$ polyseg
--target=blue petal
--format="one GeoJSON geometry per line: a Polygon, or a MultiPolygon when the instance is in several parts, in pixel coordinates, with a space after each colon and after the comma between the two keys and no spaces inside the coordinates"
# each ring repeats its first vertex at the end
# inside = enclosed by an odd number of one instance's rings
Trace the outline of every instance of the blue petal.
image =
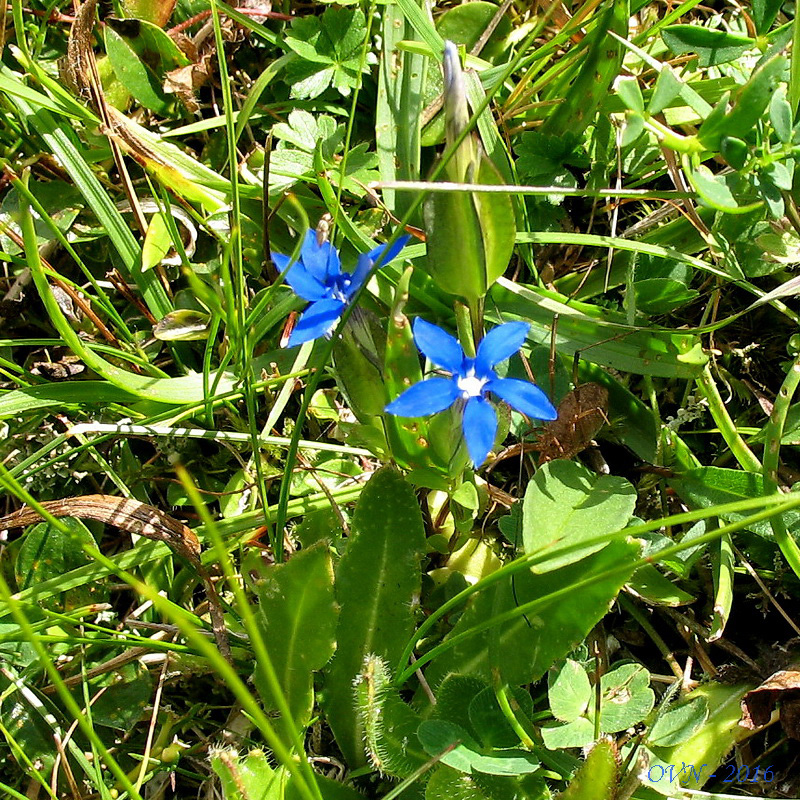
{"type": "Polygon", "coordinates": [[[500,325],[494,328],[483,338],[478,347],[476,357],[476,371],[478,375],[485,375],[496,365],[505,360],[518,351],[524,342],[530,328],[530,324],[520,321],[515,321],[500,325]]]}
{"type": "Polygon", "coordinates": [[[278,272],[282,272],[288,267],[291,260],[290,256],[275,252],[270,252],[271,258],[278,272]]]}
{"type": "Polygon", "coordinates": [[[345,308],[345,304],[341,300],[331,299],[325,299],[311,304],[302,315],[289,338],[287,346],[292,347],[315,339],[328,333],[333,327],[345,308]]]}
{"type": "Polygon", "coordinates": [[[386,244],[379,245],[367,254],[372,263],[377,263],[380,259],[380,267],[389,263],[396,257],[411,238],[409,235],[403,235],[396,241],[384,256],[384,252],[386,248],[386,244]]]}
{"type": "Polygon", "coordinates": [[[316,230],[308,229],[302,248],[300,258],[309,273],[319,281],[323,283],[330,283],[330,277],[334,277],[340,273],[340,264],[337,251],[329,242],[325,241],[320,245],[317,240],[316,230]]]}
{"type": "Polygon", "coordinates": [[[495,411],[489,402],[480,397],[472,397],[467,401],[464,411],[462,427],[469,454],[476,468],[481,466],[486,459],[494,443],[497,430],[497,420],[495,411]]]}
{"type": "Polygon", "coordinates": [[[538,386],[526,381],[508,378],[494,378],[484,386],[484,391],[491,391],[505,401],[513,408],[525,414],[526,416],[541,420],[553,420],[557,418],[557,411],[545,394],[538,386]]]}
{"type": "MultiPolygon", "coordinates": [[[[298,296],[308,301],[320,301],[328,295],[328,291],[323,283],[321,283],[318,279],[308,272],[304,264],[298,261],[291,266],[285,276],[286,281],[298,296]]],[[[276,266],[280,263],[276,261],[276,266]]]]}
{"type": "Polygon", "coordinates": [[[351,284],[347,291],[348,297],[352,297],[365,281],[374,263],[368,253],[359,255],[356,267],[351,277],[351,284]]]}
{"type": "Polygon", "coordinates": [[[413,385],[406,390],[386,407],[386,412],[400,417],[422,417],[437,413],[447,408],[455,401],[459,394],[455,381],[447,378],[435,378],[424,380],[413,385]]]}
{"type": "Polygon", "coordinates": [[[421,318],[414,320],[413,329],[414,339],[420,351],[435,364],[448,370],[454,374],[460,373],[464,359],[464,354],[460,344],[456,339],[437,326],[430,323],[421,318]]]}

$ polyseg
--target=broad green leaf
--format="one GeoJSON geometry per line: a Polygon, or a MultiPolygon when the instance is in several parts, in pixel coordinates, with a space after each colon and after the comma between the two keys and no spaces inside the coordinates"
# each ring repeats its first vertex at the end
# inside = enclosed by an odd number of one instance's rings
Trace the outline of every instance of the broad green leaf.
{"type": "MultiPolygon", "coordinates": [[[[509,264],[513,252],[516,230],[514,211],[510,195],[493,193],[489,194],[477,192],[472,195],[482,238],[483,253],[485,262],[485,286],[484,291],[503,275],[509,264]]],[[[481,154],[477,178],[478,183],[490,185],[500,185],[504,183],[500,174],[491,161],[481,154]]]]}
{"type": "Polygon", "coordinates": [[[650,604],[672,607],[693,603],[696,598],[683,590],[665,576],[651,563],[638,568],[627,584],[627,588],[650,604]]]}
{"type": "MultiPolygon", "coordinates": [[[[752,731],[738,724],[742,718],[741,701],[745,694],[755,687],[755,683],[743,684],[725,684],[709,682],[692,691],[686,698],[686,702],[693,702],[701,698],[707,703],[708,715],[705,722],[691,738],[673,747],[654,747],[653,751],[664,765],[708,765],[700,774],[684,770],[676,770],[681,788],[700,789],[728,755],[735,745],[752,735],[752,731]]],[[[661,793],[672,795],[677,787],[671,784],[668,777],[659,781],[650,781],[650,785],[661,793]]]]}
{"type": "Polygon", "coordinates": [[[753,130],[769,105],[774,92],[783,78],[787,68],[787,59],[779,53],[763,61],[753,73],[745,84],[732,95],[734,106],[725,118],[724,127],[725,134],[746,140],[753,130]]]}
{"type": "Polygon", "coordinates": [[[425,800],[492,800],[481,790],[474,777],[445,765],[437,767],[426,787],[425,800]]]}
{"type": "Polygon", "coordinates": [[[753,0],[751,7],[751,14],[756,26],[756,30],[759,36],[766,34],[769,30],[781,8],[784,3],[780,0],[753,0]]]}
{"type": "Polygon", "coordinates": [[[123,731],[131,731],[146,715],[148,706],[152,701],[152,677],[147,668],[137,661],[132,664],[104,675],[101,684],[103,690],[92,704],[91,709],[92,723],[123,731]]]}
{"type": "Polygon", "coordinates": [[[698,54],[698,62],[701,67],[715,66],[733,61],[757,44],[753,39],[720,30],[711,30],[698,25],[673,25],[664,29],[661,34],[664,42],[676,56],[689,52],[698,54]]]}
{"type": "Polygon", "coordinates": [[[586,717],[582,716],[566,724],[541,727],[541,732],[545,746],[549,749],[560,749],[583,748],[595,740],[594,723],[586,717]]]}
{"type": "MultiPolygon", "coordinates": [[[[512,319],[523,319],[532,325],[529,340],[549,347],[553,335],[553,316],[558,313],[558,323],[555,333],[556,348],[570,357],[579,350],[595,363],[634,373],[675,377],[696,377],[708,359],[697,335],[627,326],[622,316],[590,304],[574,301],[545,289],[520,284],[500,278],[491,291],[486,316],[492,322],[498,323],[512,319]]],[[[558,234],[559,240],[567,238],[570,234],[558,234]]]]}
{"type": "Polygon", "coordinates": [[[611,32],[627,39],[630,14],[629,2],[625,0],[612,0],[599,17],[596,24],[580,45],[584,52],[571,69],[565,71],[561,80],[555,81],[549,98],[560,101],[545,120],[541,128],[542,133],[560,136],[571,134],[581,134],[593,121],[598,108],[608,99],[609,90],[618,74],[622,63],[623,49],[618,39],[611,36],[611,32]]]}
{"type": "MultiPolygon", "coordinates": [[[[296,553],[287,563],[274,565],[263,571],[254,586],[259,599],[258,617],[270,657],[295,724],[300,730],[304,729],[311,717],[313,706],[313,672],[323,668],[334,653],[337,612],[334,596],[332,562],[328,545],[321,543],[296,553]]],[[[261,665],[256,664],[255,684],[266,706],[272,710],[277,706],[261,665]]]]}
{"type": "Polygon", "coordinates": [[[556,718],[565,722],[573,722],[586,712],[593,697],[592,689],[586,671],[581,664],[568,658],[559,670],[555,678],[550,684],[548,691],[548,696],[551,712],[556,718]]]}
{"type": "Polygon", "coordinates": [[[177,0],[122,0],[121,5],[126,15],[139,20],[146,20],[160,26],[165,26],[171,15],[177,0]]]}
{"type": "Polygon", "coordinates": [[[324,708],[338,744],[350,765],[364,764],[363,731],[354,706],[353,683],[367,655],[374,654],[396,664],[414,628],[412,606],[420,591],[419,561],[426,550],[423,522],[415,494],[398,471],[385,467],[373,475],[360,495],[347,547],[336,571],[336,596],[341,608],[337,632],[337,651],[327,670],[324,708]]]}
{"type": "Polygon", "coordinates": [[[499,679],[511,686],[519,686],[536,681],[559,659],[565,657],[606,613],[621,587],[630,578],[630,573],[622,574],[627,564],[632,564],[639,551],[639,544],[618,540],[578,562],[543,574],[520,573],[507,580],[474,595],[448,638],[459,637],[456,643],[433,662],[425,674],[433,686],[450,672],[458,672],[492,683],[499,679]],[[597,575],[597,582],[582,587],[580,591],[564,593],[564,589],[597,575]],[[533,601],[536,609],[523,614],[516,610],[533,601]],[[500,615],[511,617],[496,623],[491,622],[500,615]],[[616,574],[599,578],[611,569],[616,574]]]}
{"type": "Polygon", "coordinates": [[[169,229],[161,213],[156,213],[150,218],[142,249],[142,270],[146,271],[159,265],[170,250],[173,244],[169,229]]]}
{"type": "Polygon", "coordinates": [[[285,787],[289,773],[283,768],[273,769],[266,754],[260,750],[252,750],[244,756],[237,755],[231,750],[219,748],[211,750],[209,760],[213,769],[220,781],[222,787],[224,800],[283,800],[285,787]]]}
{"type": "Polygon", "coordinates": [[[769,113],[770,121],[780,141],[785,144],[791,141],[793,129],[793,115],[791,106],[786,97],[786,92],[784,87],[780,87],[774,94],[770,103],[769,113]]]}
{"type": "Polygon", "coordinates": [[[130,44],[117,33],[113,28],[106,26],[104,30],[105,45],[107,53],[117,78],[136,100],[149,109],[160,115],[165,115],[169,109],[170,101],[164,93],[156,76],[134,51],[130,44]]]}
{"type": "MultiPolygon", "coordinates": [[[[415,345],[410,321],[403,312],[408,299],[409,285],[413,269],[409,267],[401,277],[396,289],[394,302],[389,318],[382,378],[386,393],[385,402],[391,402],[410,386],[419,382],[423,379],[418,350],[415,345]]],[[[403,468],[425,469],[430,467],[432,451],[428,446],[428,424],[426,418],[408,418],[387,414],[382,417],[393,459],[403,468]]]]}
{"type": "MultiPolygon", "coordinates": [[[[83,549],[83,545],[96,546],[96,542],[84,523],[77,519],[65,518],[62,522],[68,530],[68,534],[47,522],[40,523],[31,527],[19,552],[14,567],[18,588],[24,590],[92,562],[83,549]]],[[[59,597],[50,598],[42,602],[43,606],[53,610],[63,611],[105,601],[105,593],[101,585],[89,585],[67,590],[59,597]]]]}
{"type": "Polygon", "coordinates": [[[643,96],[637,78],[625,78],[617,81],[615,85],[616,92],[621,98],[628,109],[635,112],[643,113],[645,109],[643,96]]]}
{"type": "MultiPolygon", "coordinates": [[[[579,544],[587,540],[624,529],[633,513],[637,497],[636,489],[623,477],[607,475],[598,476],[576,462],[557,460],[545,464],[538,470],[528,485],[523,504],[523,548],[528,554],[552,548],[579,544]]],[[[603,542],[576,549],[569,553],[549,559],[534,566],[535,572],[545,572],[573,563],[607,545],[603,542]]]]}
{"type": "Polygon", "coordinates": [[[153,22],[142,19],[117,19],[110,17],[106,19],[106,26],[110,27],[123,38],[137,56],[155,70],[157,77],[162,78],[167,71],[190,65],[191,61],[176,44],[166,31],[153,22]]]}
{"type": "Polygon", "coordinates": [[[533,753],[519,749],[495,750],[489,755],[482,753],[478,745],[463,728],[453,723],[440,720],[427,720],[419,726],[417,736],[430,757],[438,756],[450,749],[440,760],[444,764],[463,773],[481,773],[493,775],[522,775],[536,771],[539,767],[539,761],[533,753]]]}
{"type": "MultiPolygon", "coordinates": [[[[466,52],[470,52],[487,28],[497,12],[497,5],[483,0],[458,5],[444,12],[437,21],[436,30],[443,39],[465,46],[466,52]]],[[[513,28],[507,16],[503,15],[482,49],[481,57],[488,60],[502,52],[504,41],[513,28]]]]}
{"type": "Polygon", "coordinates": [[[647,734],[647,742],[649,746],[668,747],[678,745],[692,737],[704,723],[708,716],[708,700],[704,697],[700,696],[691,700],[675,705],[660,716],[647,734]]]}
{"type": "MultiPolygon", "coordinates": [[[[520,743],[519,735],[512,729],[498,702],[495,688],[487,687],[473,698],[469,706],[469,718],[471,729],[475,731],[484,750],[518,747],[520,743]]],[[[527,689],[514,687],[510,692],[510,703],[517,708],[516,713],[529,719],[533,712],[533,702],[527,689]]]]}
{"type": "Polygon", "coordinates": [[[619,768],[618,756],[616,743],[601,738],[595,745],[565,791],[559,795],[558,800],[612,800],[616,796],[619,768]]]}
{"type": "Polygon", "coordinates": [[[469,676],[456,673],[451,673],[444,678],[436,692],[437,703],[432,712],[432,717],[454,723],[468,730],[471,736],[476,739],[480,738],[477,733],[472,727],[469,714],[469,708],[472,702],[480,693],[489,688],[484,681],[469,676]]]}
{"type": "Polygon", "coordinates": [[[427,237],[427,269],[440,289],[446,293],[463,297],[475,301],[483,296],[487,288],[483,244],[479,220],[472,195],[467,192],[448,192],[432,192],[424,204],[424,221],[427,237]]]}
{"type": "Polygon", "coordinates": [[[386,333],[376,315],[367,310],[357,307],[334,344],[333,355],[337,381],[351,409],[361,423],[368,423],[372,417],[381,415],[386,405],[384,388],[382,384],[382,372],[386,343],[386,333]]]}
{"type": "Polygon", "coordinates": [[[654,692],[650,687],[650,673],[640,664],[629,663],[617,666],[601,677],[601,691],[600,730],[607,733],[615,733],[631,727],[645,719],[653,708],[655,700],[654,692]]]}
{"type": "MultiPolygon", "coordinates": [[[[682,499],[694,507],[706,508],[738,500],[763,496],[764,492],[762,476],[760,474],[712,466],[699,468],[686,472],[671,483],[682,499]]],[[[797,530],[800,525],[800,513],[796,511],[788,511],[783,516],[784,523],[790,531],[797,530]]],[[[752,524],[750,528],[753,532],[770,540],[772,536],[769,520],[752,524]]],[[[746,514],[725,514],[722,518],[727,522],[732,522],[743,518],[746,514]]]]}

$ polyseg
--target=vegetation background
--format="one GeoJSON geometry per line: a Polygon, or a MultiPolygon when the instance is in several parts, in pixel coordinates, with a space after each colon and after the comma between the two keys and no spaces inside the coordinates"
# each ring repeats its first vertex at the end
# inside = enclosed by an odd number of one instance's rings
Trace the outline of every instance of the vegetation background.
{"type": "Polygon", "coordinates": [[[662,796],[798,796],[800,529],[800,430],[797,290],[800,236],[795,165],[800,79],[796,4],[777,0],[663,3],[650,0],[293,3],[150,0],[72,3],[13,0],[0,11],[0,258],[3,262],[0,353],[0,479],[6,491],[0,554],[0,791],[7,798],[356,798],[650,800],[662,796]],[[464,447],[464,404],[411,420],[385,413],[385,405],[438,367],[460,376],[446,337],[425,348],[416,319],[458,336],[468,359],[488,331],[522,320],[527,338],[492,366],[494,378],[535,381],[558,409],[558,420],[538,422],[481,385],[471,397],[500,426],[483,463],[464,447]],[[290,347],[309,324],[299,271],[335,247],[352,287],[335,296],[334,330],[290,347]],[[455,44],[443,78],[445,40],[455,44]]]}

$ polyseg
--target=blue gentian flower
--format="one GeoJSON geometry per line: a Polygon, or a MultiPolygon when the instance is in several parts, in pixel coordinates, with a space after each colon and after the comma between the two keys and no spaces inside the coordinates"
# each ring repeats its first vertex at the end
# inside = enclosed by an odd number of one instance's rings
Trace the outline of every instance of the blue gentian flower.
{"type": "Polygon", "coordinates": [[[531,326],[518,320],[494,327],[480,342],[475,358],[467,357],[456,339],[437,326],[417,317],[413,326],[414,339],[420,351],[432,362],[450,372],[450,377],[431,377],[411,386],[385,408],[386,412],[403,417],[422,417],[440,412],[459,401],[464,401],[462,427],[469,454],[475,466],[479,467],[486,459],[494,443],[497,429],[496,412],[486,396],[490,392],[527,416],[542,420],[555,420],[558,412],[541,389],[528,381],[499,377],[493,367],[518,352],[531,326]]]}
{"type": "Polygon", "coordinates": [[[278,270],[282,272],[288,268],[285,279],[298,296],[311,303],[301,316],[286,345],[292,347],[330,333],[353,297],[365,282],[374,264],[379,261],[384,265],[393,260],[409,240],[410,236],[403,236],[385,253],[386,245],[380,245],[369,252],[359,256],[355,269],[352,273],[342,272],[338,251],[327,241],[318,242],[316,231],[308,229],[298,260],[290,266],[291,256],[273,252],[271,256],[278,270]]]}

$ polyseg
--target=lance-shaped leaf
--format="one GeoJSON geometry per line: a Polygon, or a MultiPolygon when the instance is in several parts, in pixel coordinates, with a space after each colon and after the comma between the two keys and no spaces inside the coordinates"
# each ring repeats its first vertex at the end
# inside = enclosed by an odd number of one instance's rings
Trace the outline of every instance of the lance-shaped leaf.
{"type": "MultiPolygon", "coordinates": [[[[272,566],[254,583],[259,599],[259,617],[270,657],[294,722],[301,730],[310,720],[313,708],[313,671],[323,668],[334,653],[337,615],[333,584],[333,569],[330,551],[326,543],[319,543],[294,555],[287,563],[272,566]]],[[[275,708],[277,703],[261,665],[256,664],[255,685],[268,708],[275,708]]]]}
{"type": "Polygon", "coordinates": [[[363,731],[355,705],[353,684],[367,654],[382,656],[390,663],[397,663],[403,649],[414,628],[413,605],[418,599],[421,583],[419,562],[426,548],[422,516],[413,490],[396,470],[385,468],[375,474],[362,492],[355,513],[348,545],[337,569],[336,594],[341,609],[337,631],[337,651],[327,671],[324,708],[340,748],[351,766],[365,763],[363,731]]]}

